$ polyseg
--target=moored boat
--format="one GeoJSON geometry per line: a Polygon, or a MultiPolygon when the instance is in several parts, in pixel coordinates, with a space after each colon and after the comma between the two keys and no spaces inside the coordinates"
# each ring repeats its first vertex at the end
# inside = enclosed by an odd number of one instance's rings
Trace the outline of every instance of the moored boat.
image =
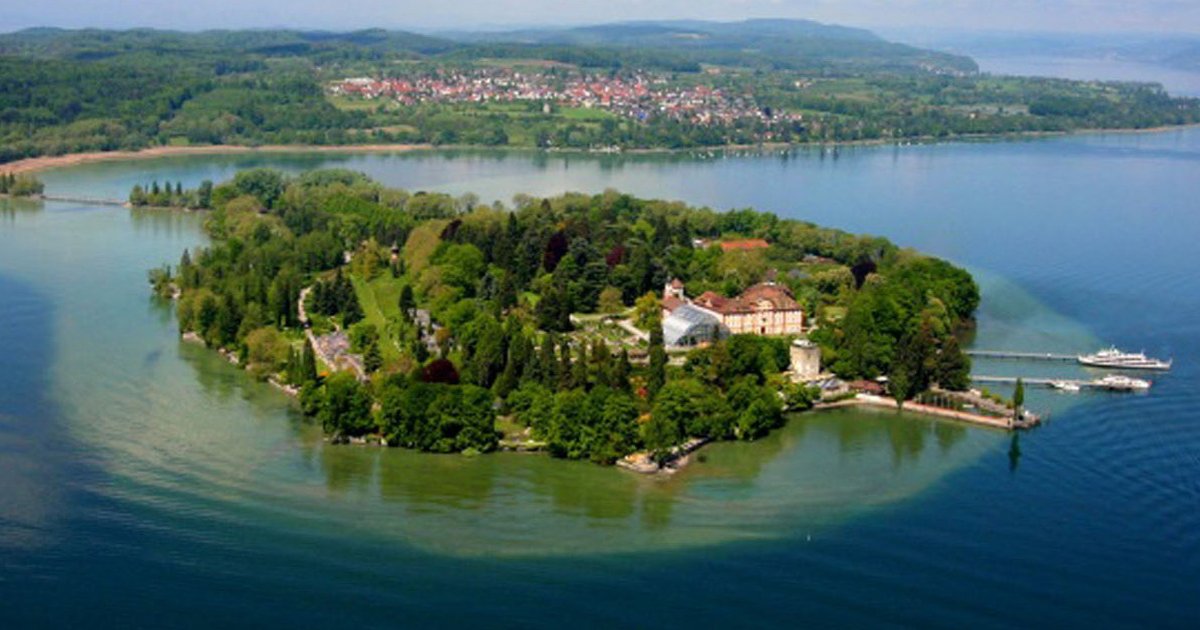
{"type": "Polygon", "coordinates": [[[1133,378],[1121,375],[1109,375],[1092,382],[1097,387],[1114,391],[1142,391],[1147,390],[1151,387],[1152,383],[1146,380],[1133,378]]]}
{"type": "Polygon", "coordinates": [[[1171,368],[1172,360],[1169,359],[1165,361],[1148,357],[1143,353],[1130,353],[1124,352],[1113,346],[1088,355],[1080,355],[1076,358],[1080,364],[1087,366],[1121,369],[1154,370],[1167,370],[1171,368]]]}

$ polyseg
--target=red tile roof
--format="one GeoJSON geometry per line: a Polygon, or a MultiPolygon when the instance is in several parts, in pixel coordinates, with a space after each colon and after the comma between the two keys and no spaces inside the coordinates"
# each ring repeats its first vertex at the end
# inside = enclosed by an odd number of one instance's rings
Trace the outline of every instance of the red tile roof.
{"type": "Polygon", "coordinates": [[[720,244],[723,251],[745,251],[757,249],[763,249],[769,247],[769,243],[762,239],[745,239],[741,240],[725,241],[720,244]]]}
{"type": "Polygon", "coordinates": [[[780,285],[763,283],[754,285],[748,288],[739,296],[735,298],[727,298],[711,291],[707,291],[694,300],[696,304],[708,309],[722,314],[745,313],[766,310],[795,310],[800,308],[788,289],[780,285]]]}
{"type": "Polygon", "coordinates": [[[686,303],[685,301],[672,295],[668,295],[662,299],[662,307],[669,312],[673,312],[680,306],[686,303]]]}

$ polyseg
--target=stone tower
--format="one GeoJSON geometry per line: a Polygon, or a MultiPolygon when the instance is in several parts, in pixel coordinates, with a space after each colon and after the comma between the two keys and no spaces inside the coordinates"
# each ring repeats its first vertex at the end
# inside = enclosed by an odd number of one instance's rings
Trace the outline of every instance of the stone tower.
{"type": "Polygon", "coordinates": [[[792,344],[790,350],[790,367],[793,377],[799,380],[815,379],[821,373],[821,350],[816,344],[806,339],[795,339],[792,344]]]}

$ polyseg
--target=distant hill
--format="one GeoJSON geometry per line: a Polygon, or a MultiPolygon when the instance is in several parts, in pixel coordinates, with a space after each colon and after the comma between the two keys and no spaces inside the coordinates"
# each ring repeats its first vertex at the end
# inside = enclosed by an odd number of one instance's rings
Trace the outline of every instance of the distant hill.
{"type": "Polygon", "coordinates": [[[1195,35],[1095,34],[1049,33],[957,32],[916,32],[902,38],[919,46],[986,57],[1050,57],[1068,59],[1109,59],[1149,64],[1186,71],[1200,71],[1200,36],[1195,35]]]}
{"type": "Polygon", "coordinates": [[[807,20],[758,19],[736,22],[679,21],[630,22],[567,28],[527,29],[503,32],[443,33],[444,37],[477,46],[503,44],[526,46],[574,46],[668,51],[699,64],[732,65],[819,72],[852,72],[865,71],[971,73],[978,69],[969,57],[926,50],[885,40],[867,30],[824,24],[807,20]]]}
{"type": "Polygon", "coordinates": [[[147,29],[116,31],[93,29],[74,30],[39,28],[0,35],[0,55],[91,61],[133,56],[192,57],[304,57],[319,61],[378,59],[382,56],[467,61],[482,58],[538,58],[590,67],[612,68],[627,67],[697,72],[704,65],[734,66],[770,70],[791,70],[822,75],[840,75],[870,73],[914,73],[967,74],[978,70],[971,58],[889,42],[866,30],[822,24],[804,20],[749,20],[740,22],[674,21],[617,23],[569,28],[528,29],[505,32],[466,32],[431,35],[374,29],[346,32],[283,30],[206,31],[195,33],[147,29]]]}
{"type": "Polygon", "coordinates": [[[462,46],[448,40],[408,32],[374,29],[346,32],[279,30],[217,30],[194,33],[151,29],[135,29],[120,31],[93,29],[71,30],[52,28],[36,28],[0,35],[0,54],[83,60],[108,58],[130,54],[161,53],[177,55],[198,54],[260,54],[266,56],[307,56],[340,49],[355,49],[372,52],[421,56],[439,54],[462,46]]]}

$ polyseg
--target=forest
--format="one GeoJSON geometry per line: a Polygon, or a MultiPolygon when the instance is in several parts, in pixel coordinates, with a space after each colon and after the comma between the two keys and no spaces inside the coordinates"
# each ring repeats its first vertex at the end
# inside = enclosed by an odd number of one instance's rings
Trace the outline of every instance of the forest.
{"type": "MultiPolygon", "coordinates": [[[[783,284],[809,314],[828,366],[845,379],[890,375],[910,398],[935,383],[955,389],[965,388],[969,365],[955,338],[970,323],[980,295],[969,273],[948,263],[897,247],[881,237],[855,235],[746,208],[721,212],[670,201],[638,199],[615,191],[541,198],[518,195],[510,204],[483,204],[475,197],[389,189],[356,172],[323,169],[295,176],[254,168],[207,189],[210,210],[205,223],[213,243],[149,274],[158,294],[175,302],[180,330],[230,354],[253,374],[297,388],[302,410],[319,421],[334,439],[377,434],[391,444],[435,452],[486,452],[498,448],[504,425],[541,443],[552,455],[608,463],[642,448],[663,457],[685,438],[756,439],[783,423],[785,410],[807,409],[818,394],[785,378],[790,339],[737,335],[670,357],[663,343],[659,294],[667,281],[678,277],[695,293],[709,289],[729,296],[765,279],[783,284]],[[345,344],[350,364],[339,364],[307,340],[307,334],[345,344]],[[770,247],[751,251],[725,250],[715,244],[727,238],[764,238],[770,247]],[[648,342],[612,324],[621,317],[648,332],[648,342]]],[[[159,196],[192,202],[197,192],[155,183],[159,196]]]]}
{"type": "Polygon", "coordinates": [[[1174,125],[1200,122],[1200,100],[1172,97],[1155,84],[1090,82],[981,75],[969,59],[892,44],[864,32],[814,29],[810,23],[751,23],[736,25],[672,25],[659,30],[585,30],[561,34],[469,36],[443,38],[376,30],[342,33],[266,31],[184,33],[143,29],[127,31],[33,29],[0,36],[0,163],[41,155],[195,145],[341,145],[390,143],[590,149],[678,149],[771,143],[891,141],[962,136],[1174,125]],[[329,86],[348,77],[387,78],[406,73],[448,72],[498,67],[556,73],[598,72],[618,76],[652,72],[674,87],[703,85],[750,97],[763,115],[718,123],[685,122],[657,114],[642,120],[580,113],[533,101],[526,110],[485,103],[454,105],[431,103],[401,106],[394,102],[333,98],[329,86]],[[772,122],[768,112],[789,112],[803,121],[772,122]],[[699,40],[661,38],[689,30],[707,34],[699,40]],[[762,50],[746,49],[746,42],[759,42],[762,50]]]}

